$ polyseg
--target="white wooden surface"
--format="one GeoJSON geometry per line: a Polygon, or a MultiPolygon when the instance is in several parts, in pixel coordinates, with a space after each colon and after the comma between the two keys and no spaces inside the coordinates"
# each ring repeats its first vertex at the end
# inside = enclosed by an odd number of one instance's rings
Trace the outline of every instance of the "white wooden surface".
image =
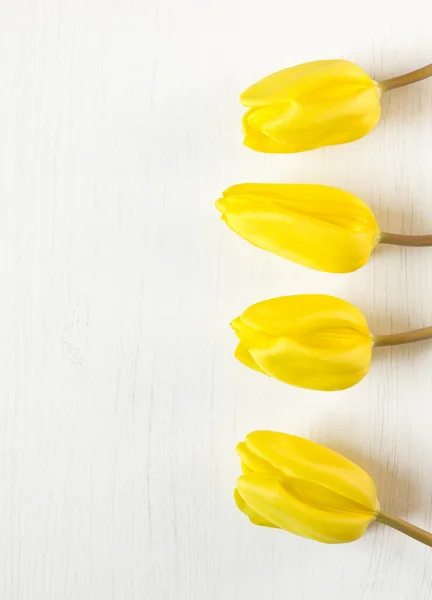
{"type": "Polygon", "coordinates": [[[362,541],[332,548],[270,530],[255,528],[233,507],[232,490],[239,468],[233,446],[251,429],[272,428],[308,436],[348,455],[374,475],[384,508],[423,527],[432,529],[432,343],[377,353],[369,378],[350,391],[332,394],[296,390],[242,368],[232,357],[235,341],[227,323],[248,305],[265,297],[302,292],[329,292],[355,302],[367,314],[375,332],[399,331],[432,323],[432,250],[380,248],[367,268],[346,277],[311,272],[249,246],[221,224],[212,202],[230,184],[251,180],[334,184],[358,194],[372,205],[383,229],[407,233],[432,231],[432,81],[393,92],[383,103],[384,120],[372,135],[351,145],[294,156],[264,156],[242,147],[238,95],[246,86],[271,71],[311,59],[343,57],[357,62],[376,78],[389,77],[432,61],[429,1],[267,0],[0,0],[0,323],[1,341],[0,424],[0,597],[6,600],[305,600],[317,598],[361,600],[426,600],[432,595],[432,551],[382,526],[372,526],[362,541]]]}

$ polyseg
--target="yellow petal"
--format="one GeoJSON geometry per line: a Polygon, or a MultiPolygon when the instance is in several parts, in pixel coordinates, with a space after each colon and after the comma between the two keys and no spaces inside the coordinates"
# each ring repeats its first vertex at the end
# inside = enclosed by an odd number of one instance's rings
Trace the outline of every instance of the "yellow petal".
{"type": "Polygon", "coordinates": [[[260,456],[252,450],[247,442],[242,442],[237,445],[236,451],[241,460],[242,471],[245,475],[251,472],[257,473],[270,474],[277,478],[285,475],[284,471],[279,469],[277,465],[275,466],[270,463],[264,458],[260,456]],[[243,470],[243,466],[246,467],[247,471],[243,470]]]}
{"type": "MultiPolygon", "coordinates": [[[[250,109],[244,116],[244,124],[249,126],[253,129],[265,133],[265,129],[268,124],[271,126],[274,122],[281,120],[294,120],[302,109],[301,105],[293,101],[289,101],[281,104],[255,109],[250,109]]],[[[286,143],[284,140],[280,143],[286,143]]]]}
{"type": "Polygon", "coordinates": [[[217,209],[227,216],[232,212],[241,214],[248,206],[250,202],[260,202],[262,207],[276,208],[280,213],[286,213],[311,219],[323,224],[331,225],[354,232],[375,230],[379,231],[373,212],[362,200],[353,194],[335,187],[315,184],[291,184],[243,183],[232,186],[223,192],[223,197],[216,202],[217,209]]]}
{"type": "MultiPolygon", "coordinates": [[[[241,347],[238,346],[235,354],[239,361],[246,363],[254,360],[249,358],[244,355],[248,348],[252,347],[257,348],[266,348],[273,338],[258,327],[246,324],[241,317],[237,317],[230,324],[241,343],[241,347]]],[[[247,366],[251,366],[249,363],[247,366]]]]}
{"type": "MultiPolygon", "coordinates": [[[[349,347],[345,346],[329,348],[318,347],[312,348],[293,339],[279,338],[266,348],[262,349],[249,348],[249,352],[260,369],[270,376],[291,385],[303,388],[325,391],[336,391],[346,389],[353,386],[363,379],[370,369],[372,354],[372,342],[368,341],[349,347]]],[[[312,339],[307,343],[313,343],[312,339]]],[[[334,345],[333,340],[329,342],[334,345]]]]}
{"type": "Polygon", "coordinates": [[[266,106],[285,103],[286,99],[301,100],[313,94],[316,98],[316,103],[335,98],[352,94],[353,90],[366,87],[375,87],[375,83],[362,69],[352,62],[341,60],[322,60],[305,63],[276,72],[262,79],[248,88],[241,96],[241,103],[245,106],[249,107],[266,106]]]}
{"type": "Polygon", "coordinates": [[[372,251],[379,239],[379,229],[373,214],[367,205],[355,196],[338,189],[319,185],[257,184],[251,183],[237,185],[226,190],[216,204],[228,226],[241,236],[257,246],[305,266],[328,272],[350,272],[366,264],[372,251]]]}
{"type": "Polygon", "coordinates": [[[236,449],[242,459],[249,467],[250,472],[259,472],[278,477],[295,477],[321,485],[361,505],[366,509],[373,512],[378,511],[377,497],[375,485],[370,476],[361,468],[340,454],[304,438],[273,431],[254,431],[247,435],[245,442],[238,445],[236,449]]]}
{"type": "Polygon", "coordinates": [[[291,153],[300,152],[326,146],[348,143],[361,138],[371,131],[379,122],[381,111],[377,89],[368,89],[357,93],[351,97],[336,101],[302,106],[294,115],[290,106],[285,113],[279,113],[272,119],[267,118],[260,131],[274,141],[286,145],[287,152],[291,153]]]}
{"type": "Polygon", "coordinates": [[[246,503],[240,495],[236,488],[234,491],[234,497],[237,507],[247,516],[248,516],[251,522],[256,525],[269,527],[274,528],[278,528],[277,526],[270,522],[265,519],[251,509],[246,503]]]}
{"type": "Polygon", "coordinates": [[[248,367],[264,374],[265,373],[257,364],[251,355],[248,349],[243,343],[239,343],[236,348],[235,353],[235,357],[243,364],[248,367]]]}
{"type": "Polygon", "coordinates": [[[243,474],[247,474],[253,471],[245,464],[245,463],[241,461],[241,469],[243,474]]]}
{"type": "Polygon", "coordinates": [[[295,478],[287,477],[282,480],[260,474],[242,475],[237,482],[237,491],[247,506],[262,518],[275,525],[292,533],[318,541],[328,543],[343,543],[356,540],[364,534],[368,526],[376,517],[376,512],[367,510],[359,504],[336,493],[321,485],[295,478]]]}
{"type": "Polygon", "coordinates": [[[244,145],[256,151],[268,153],[287,153],[286,144],[279,143],[273,140],[261,132],[261,131],[254,128],[248,123],[249,114],[247,112],[243,119],[243,127],[244,139],[243,141],[244,145]]]}
{"type": "Polygon", "coordinates": [[[315,348],[339,348],[343,346],[352,346],[359,342],[371,341],[371,336],[366,319],[359,309],[347,301],[329,295],[305,294],[301,295],[286,296],[270,299],[257,303],[245,310],[241,317],[242,327],[256,329],[270,336],[288,336],[311,342],[311,346],[315,348]]]}

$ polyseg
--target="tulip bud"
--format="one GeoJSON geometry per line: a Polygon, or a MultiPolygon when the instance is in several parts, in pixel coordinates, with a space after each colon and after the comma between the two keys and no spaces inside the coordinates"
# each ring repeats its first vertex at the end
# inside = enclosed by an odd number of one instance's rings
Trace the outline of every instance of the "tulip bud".
{"type": "Polygon", "coordinates": [[[231,324],[240,342],[236,351],[236,356],[241,362],[254,369],[289,384],[305,388],[330,391],[348,388],[359,382],[369,371],[372,355],[373,339],[366,320],[361,311],[348,302],[331,296],[321,295],[295,295],[266,300],[250,307],[231,324]]]}
{"type": "Polygon", "coordinates": [[[396,345],[420,341],[432,338],[432,327],[396,334],[374,336],[370,333],[366,319],[358,308],[347,302],[332,296],[307,294],[281,297],[263,301],[253,305],[231,323],[239,341],[235,354],[237,359],[250,368],[294,386],[316,390],[333,391],[349,388],[359,382],[369,372],[373,347],[396,345]]]}
{"type": "Polygon", "coordinates": [[[389,526],[432,548],[432,534],[381,510],[374,482],[365,471],[341,455],[325,447],[300,437],[271,431],[255,431],[246,436],[245,442],[238,444],[236,450],[240,457],[243,475],[238,479],[234,495],[237,506],[256,525],[282,529],[303,537],[330,544],[351,542],[361,537],[373,521],[389,526]]]}
{"type": "Polygon", "coordinates": [[[264,78],[248,88],[241,96],[241,103],[250,109],[243,117],[244,141],[245,145],[257,151],[271,153],[292,153],[305,151],[325,146],[347,143],[359,139],[371,131],[379,122],[381,113],[380,98],[385,91],[421,80],[432,75],[432,64],[402,76],[378,83],[373,80],[357,65],[345,60],[322,60],[302,64],[279,71],[264,78]]]}
{"type": "Polygon", "coordinates": [[[231,187],[223,193],[223,197],[217,200],[216,206],[222,214],[222,218],[231,229],[254,245],[297,263],[317,270],[338,273],[347,273],[358,269],[367,263],[374,248],[380,240],[380,232],[373,213],[365,203],[354,195],[336,188],[320,185],[296,184],[266,184],[246,183],[231,187]]]}
{"type": "Polygon", "coordinates": [[[342,543],[354,541],[362,536],[371,522],[378,517],[380,508],[374,483],[365,471],[338,453],[303,438],[271,431],[256,431],[247,435],[245,442],[239,444],[236,449],[240,457],[244,474],[237,481],[235,499],[238,507],[254,524],[282,529],[301,536],[325,543],[342,543]]]}

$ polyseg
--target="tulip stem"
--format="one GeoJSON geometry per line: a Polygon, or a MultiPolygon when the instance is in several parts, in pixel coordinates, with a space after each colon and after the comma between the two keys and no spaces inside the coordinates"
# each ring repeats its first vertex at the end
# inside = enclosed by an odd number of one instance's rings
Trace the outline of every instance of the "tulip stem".
{"type": "Polygon", "coordinates": [[[423,247],[432,246],[432,234],[420,235],[408,235],[396,234],[385,232],[381,232],[380,243],[385,244],[404,246],[419,247],[423,247]]]}
{"type": "Polygon", "coordinates": [[[377,521],[391,527],[428,546],[432,547],[432,534],[405,521],[397,517],[394,517],[383,512],[380,512],[377,518],[377,521]]]}
{"type": "Polygon", "coordinates": [[[399,76],[382,81],[378,84],[382,91],[385,92],[393,89],[411,84],[428,78],[432,76],[432,63],[421,68],[399,76]]]}
{"type": "Polygon", "coordinates": [[[422,341],[432,339],[432,326],[396,334],[391,334],[376,336],[374,338],[374,347],[399,345],[404,344],[422,341]]]}

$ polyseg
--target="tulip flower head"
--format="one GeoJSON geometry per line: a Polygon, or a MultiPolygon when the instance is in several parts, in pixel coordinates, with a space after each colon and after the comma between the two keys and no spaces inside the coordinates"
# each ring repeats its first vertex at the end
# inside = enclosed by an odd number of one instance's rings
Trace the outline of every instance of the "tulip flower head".
{"type": "Polygon", "coordinates": [[[239,340],[235,355],[240,362],[252,369],[294,386],[315,390],[334,391],[348,388],[360,382],[370,369],[373,347],[394,345],[420,341],[432,338],[432,327],[396,334],[373,336],[369,330],[367,320],[358,308],[348,302],[332,296],[308,294],[280,297],[263,301],[253,305],[232,321],[231,325],[239,340]]]}
{"type": "Polygon", "coordinates": [[[271,153],[296,153],[321,147],[351,142],[368,134],[379,122],[381,114],[380,98],[383,92],[432,76],[432,65],[396,78],[377,83],[357,65],[347,60],[321,60],[302,64],[273,73],[249,87],[241,96],[241,103],[249,109],[243,117],[244,144],[257,151],[271,153]]]}
{"type": "Polygon", "coordinates": [[[283,529],[294,534],[329,544],[350,542],[360,538],[379,514],[380,508],[374,483],[365,471],[341,455],[325,447],[300,437],[271,431],[255,431],[246,436],[245,441],[239,444],[236,449],[241,461],[243,475],[238,479],[234,495],[238,508],[249,517],[250,521],[257,525],[283,529]]]}
{"type": "Polygon", "coordinates": [[[222,219],[232,230],[255,246],[312,269],[335,273],[347,273],[357,270],[368,262],[376,244],[389,244],[403,246],[432,246],[432,235],[402,235],[381,231],[371,210],[359,197],[334,187],[311,184],[283,184],[243,183],[228,188],[216,202],[216,207],[222,214],[222,219]]]}
{"type": "Polygon", "coordinates": [[[345,273],[357,270],[368,262],[381,234],[372,211],[363,201],[354,195],[336,188],[321,185],[301,184],[272,184],[247,183],[233,186],[225,191],[222,197],[217,200],[216,207],[222,214],[222,218],[230,228],[253,245],[310,268],[326,272],[345,273]]]}
{"type": "Polygon", "coordinates": [[[328,544],[346,543],[359,539],[373,521],[389,526],[428,546],[432,547],[432,534],[385,512],[380,507],[374,482],[364,470],[343,456],[325,447],[303,438],[273,431],[255,431],[246,436],[245,441],[239,444],[236,449],[241,461],[243,475],[238,478],[234,494],[237,506],[254,524],[267,527],[281,529],[300,536],[328,544]]]}

